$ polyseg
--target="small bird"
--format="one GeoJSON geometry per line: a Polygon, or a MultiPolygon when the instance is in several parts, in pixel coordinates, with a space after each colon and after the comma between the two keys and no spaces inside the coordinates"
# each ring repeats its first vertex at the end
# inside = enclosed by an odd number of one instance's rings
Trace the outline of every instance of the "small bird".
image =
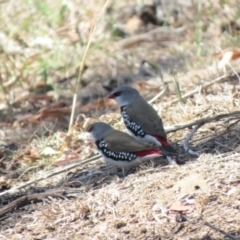
{"type": "Polygon", "coordinates": [[[88,131],[91,135],[94,140],[97,147],[101,154],[104,159],[112,164],[117,167],[123,168],[132,167],[138,165],[143,162],[156,157],[164,155],[169,154],[168,152],[163,152],[157,144],[153,143],[143,142],[135,138],[128,134],[113,128],[109,125],[103,122],[96,122],[89,126],[88,131]]]}
{"type": "Polygon", "coordinates": [[[151,142],[156,144],[160,146],[165,150],[173,154],[177,154],[176,150],[169,144],[163,125],[161,118],[159,117],[157,113],[151,105],[147,103],[147,101],[141,96],[137,90],[131,87],[127,86],[121,86],[114,89],[108,98],[113,99],[117,102],[121,109],[121,113],[125,124],[130,133],[135,137],[144,141],[151,142]]]}

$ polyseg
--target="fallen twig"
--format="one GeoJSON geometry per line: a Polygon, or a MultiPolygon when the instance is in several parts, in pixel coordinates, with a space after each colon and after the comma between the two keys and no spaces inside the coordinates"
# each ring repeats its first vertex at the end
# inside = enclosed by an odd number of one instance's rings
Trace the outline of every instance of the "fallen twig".
{"type": "Polygon", "coordinates": [[[93,157],[87,159],[65,167],[60,169],[56,169],[52,171],[51,171],[42,177],[38,178],[34,180],[31,180],[19,186],[14,187],[4,192],[0,193],[0,197],[5,196],[5,195],[14,193],[19,190],[37,182],[44,180],[61,173],[66,172],[72,169],[82,165],[88,163],[92,162],[97,159],[100,158],[100,155],[97,155],[93,157]]]}
{"type": "Polygon", "coordinates": [[[13,201],[0,209],[0,218],[1,218],[5,215],[13,211],[14,210],[29,204],[32,203],[36,203],[41,201],[45,198],[51,196],[49,197],[59,198],[63,198],[62,194],[63,194],[65,190],[63,189],[55,189],[41,193],[38,193],[26,195],[19,198],[13,201]]]}
{"type": "Polygon", "coordinates": [[[224,231],[216,227],[208,222],[204,220],[202,221],[204,221],[204,225],[205,225],[211,228],[216,231],[220,232],[221,233],[227,237],[233,240],[240,240],[240,238],[234,236],[228,233],[227,233],[224,231]]]}
{"type": "Polygon", "coordinates": [[[221,114],[211,117],[201,119],[187,123],[175,125],[176,126],[166,127],[165,129],[166,133],[175,132],[182,129],[191,127],[195,125],[203,124],[215,121],[217,121],[224,118],[229,118],[231,117],[236,118],[240,117],[240,111],[235,111],[235,112],[223,114],[221,114]]]}
{"type": "MultiPolygon", "coordinates": [[[[221,229],[211,224],[205,220],[204,221],[203,216],[200,216],[196,219],[195,220],[199,221],[197,220],[202,220],[204,225],[209,227],[216,231],[221,233],[227,237],[233,240],[240,240],[240,238],[238,237],[236,237],[228,233],[227,233],[221,229]]],[[[184,219],[190,222],[191,223],[193,223],[193,219],[191,219],[184,215],[181,215],[183,218],[184,219]]]]}
{"type": "Polygon", "coordinates": [[[32,166],[28,168],[22,173],[20,175],[18,178],[18,181],[21,177],[22,179],[22,176],[31,170],[42,167],[42,165],[38,165],[40,166],[32,166]]]}
{"type": "Polygon", "coordinates": [[[165,93],[165,89],[164,89],[154,97],[149,101],[147,102],[150,104],[154,102],[159,98],[165,93]]]}
{"type": "MultiPolygon", "coordinates": [[[[205,84],[199,86],[195,89],[181,96],[181,98],[182,100],[191,96],[194,95],[194,94],[199,92],[199,89],[201,89],[201,90],[206,88],[210,86],[227,78],[228,77],[225,73],[225,75],[219,77],[213,80],[212,81],[205,84]]],[[[179,101],[178,97],[177,99],[172,100],[169,104],[170,105],[179,101]]]]}

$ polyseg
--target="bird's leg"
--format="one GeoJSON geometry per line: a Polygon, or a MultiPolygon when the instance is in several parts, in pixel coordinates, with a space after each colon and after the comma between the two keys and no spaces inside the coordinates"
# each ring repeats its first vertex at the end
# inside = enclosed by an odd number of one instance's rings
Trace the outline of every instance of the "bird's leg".
{"type": "Polygon", "coordinates": [[[122,176],[125,177],[126,177],[126,173],[124,168],[120,168],[122,169],[122,176]]]}
{"type": "Polygon", "coordinates": [[[166,156],[166,158],[169,164],[172,164],[172,157],[170,156],[166,156]]]}
{"type": "Polygon", "coordinates": [[[131,167],[127,168],[122,168],[122,173],[123,177],[125,177],[131,172],[133,168],[131,167]]]}
{"type": "MultiPolygon", "coordinates": [[[[166,156],[167,162],[168,160],[169,165],[173,165],[177,164],[177,161],[174,157],[174,159],[173,161],[172,156],[166,156]]],[[[177,155],[177,157],[175,156],[177,159],[178,157],[177,155]]]]}
{"type": "Polygon", "coordinates": [[[127,175],[129,171],[126,171],[126,169],[122,167],[123,168],[118,169],[120,170],[121,169],[122,174],[121,178],[125,178],[127,175]]]}

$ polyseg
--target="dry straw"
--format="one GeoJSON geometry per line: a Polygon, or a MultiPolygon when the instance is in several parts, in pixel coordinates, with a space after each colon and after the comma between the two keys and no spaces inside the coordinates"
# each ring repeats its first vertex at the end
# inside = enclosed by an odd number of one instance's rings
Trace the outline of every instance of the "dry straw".
{"type": "Polygon", "coordinates": [[[74,91],[72,109],[71,114],[68,131],[68,137],[71,133],[71,127],[73,124],[75,113],[76,104],[77,100],[77,94],[79,90],[81,80],[84,69],[86,58],[92,42],[92,39],[97,28],[97,25],[101,18],[105,12],[107,6],[109,2],[109,0],[106,0],[104,5],[103,6],[98,19],[97,20],[97,21],[92,24],[89,37],[86,48],[84,52],[82,60],[79,68],[79,72],[77,82],[76,87],[74,91]]]}

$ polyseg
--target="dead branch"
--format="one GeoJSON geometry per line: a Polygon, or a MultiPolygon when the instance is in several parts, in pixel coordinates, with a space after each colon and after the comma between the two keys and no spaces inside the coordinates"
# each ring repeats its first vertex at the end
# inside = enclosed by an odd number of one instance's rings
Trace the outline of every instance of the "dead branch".
{"type": "Polygon", "coordinates": [[[65,191],[64,189],[54,189],[54,190],[43,192],[45,193],[40,193],[30,194],[23,196],[13,201],[0,209],[0,218],[2,218],[2,217],[16,209],[20,209],[19,208],[27,205],[33,203],[41,202],[44,198],[50,197],[57,198],[63,198],[63,196],[62,196],[65,191]]]}
{"type": "Polygon", "coordinates": [[[234,118],[232,119],[239,118],[240,116],[240,111],[235,111],[235,112],[223,114],[221,114],[211,117],[201,119],[187,123],[175,125],[171,127],[168,127],[165,129],[166,133],[175,132],[182,129],[191,127],[195,125],[204,124],[211,122],[220,120],[226,118],[234,118]]]}
{"type": "Polygon", "coordinates": [[[195,222],[196,221],[202,220],[204,225],[209,227],[214,230],[221,233],[227,237],[233,240],[240,240],[240,238],[238,237],[236,237],[228,233],[227,233],[221,229],[211,224],[205,220],[204,220],[203,216],[200,215],[200,216],[195,219],[195,221],[192,219],[191,219],[184,215],[180,216],[184,218],[182,219],[189,221],[191,223],[195,222]]]}
{"type": "Polygon", "coordinates": [[[85,164],[92,162],[97,159],[100,158],[100,155],[96,155],[96,156],[89,158],[85,160],[80,161],[74,164],[72,164],[68,166],[64,167],[60,169],[55,169],[52,171],[51,171],[42,177],[38,178],[34,180],[31,180],[19,186],[14,187],[4,192],[0,193],[0,197],[4,196],[8,194],[12,194],[15,193],[21,189],[33,184],[40,181],[44,180],[61,173],[66,172],[72,169],[82,165],[85,164]]]}
{"type": "Polygon", "coordinates": [[[233,240],[240,240],[240,238],[234,236],[228,233],[227,233],[224,231],[216,227],[208,222],[204,220],[202,221],[204,221],[204,225],[205,225],[211,228],[216,231],[220,232],[221,233],[227,237],[233,240]]]}

